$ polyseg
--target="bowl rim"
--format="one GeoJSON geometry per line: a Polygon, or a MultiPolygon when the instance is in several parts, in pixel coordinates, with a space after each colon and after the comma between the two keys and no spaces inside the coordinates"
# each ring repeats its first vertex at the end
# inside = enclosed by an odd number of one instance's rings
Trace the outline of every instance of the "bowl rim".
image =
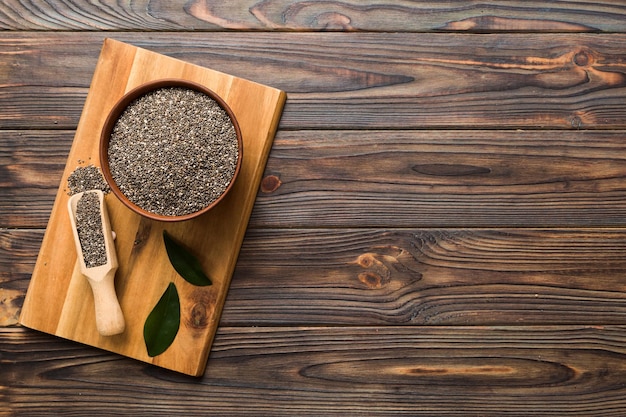
{"type": "Polygon", "coordinates": [[[193,219],[207,212],[221,202],[233,187],[241,169],[243,156],[243,141],[240,127],[234,113],[222,97],[204,85],[189,80],[174,78],[164,78],[146,82],[126,92],[114,105],[108,114],[100,133],[99,156],[102,173],[113,194],[127,207],[139,215],[156,221],[175,222],[193,219]],[[177,216],[163,215],[146,210],[130,201],[122,192],[117,185],[111,174],[108,158],[109,139],[114,126],[124,110],[129,106],[132,101],[157,89],[170,87],[179,87],[191,89],[205,94],[215,101],[228,115],[235,129],[238,145],[238,156],[234,174],[229,184],[219,197],[205,207],[197,211],[177,216]]]}

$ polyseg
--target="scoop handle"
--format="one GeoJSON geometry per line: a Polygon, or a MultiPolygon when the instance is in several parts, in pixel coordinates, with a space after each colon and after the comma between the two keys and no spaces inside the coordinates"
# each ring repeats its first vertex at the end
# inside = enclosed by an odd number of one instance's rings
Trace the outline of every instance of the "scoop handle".
{"type": "Polygon", "coordinates": [[[96,280],[87,278],[91,286],[94,298],[96,325],[99,333],[104,336],[110,336],[122,333],[125,329],[125,320],[115,291],[114,278],[116,272],[116,268],[107,272],[103,278],[96,280]]]}

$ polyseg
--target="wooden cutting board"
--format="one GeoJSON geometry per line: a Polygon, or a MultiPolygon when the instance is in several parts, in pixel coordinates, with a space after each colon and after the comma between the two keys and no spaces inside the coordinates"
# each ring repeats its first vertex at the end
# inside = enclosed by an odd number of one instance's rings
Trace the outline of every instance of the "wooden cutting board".
{"type": "Polygon", "coordinates": [[[107,38],[103,46],[72,146],[21,313],[20,322],[24,326],[113,352],[186,374],[198,376],[203,374],[247,225],[286,97],[285,92],[256,83],[178,60],[107,38]],[[223,98],[232,109],[240,125],[243,138],[243,163],[238,179],[228,195],[217,207],[196,219],[178,223],[155,222],[134,214],[111,194],[105,198],[113,230],[117,233],[116,248],[120,265],[116,277],[116,289],[126,321],[126,331],[118,336],[102,337],[96,330],[93,300],[90,285],[79,272],[67,208],[67,178],[77,167],[92,164],[99,167],[98,151],[99,133],[111,108],[124,93],[145,82],[164,78],[182,78],[205,85],[223,98]],[[146,318],[170,282],[174,282],[179,292],[181,304],[181,326],[174,342],[164,353],[153,358],[148,357],[143,337],[143,326],[146,318]],[[163,228],[189,248],[200,258],[203,268],[214,284],[208,287],[195,287],[178,276],[169,263],[162,240],[163,228]]]}

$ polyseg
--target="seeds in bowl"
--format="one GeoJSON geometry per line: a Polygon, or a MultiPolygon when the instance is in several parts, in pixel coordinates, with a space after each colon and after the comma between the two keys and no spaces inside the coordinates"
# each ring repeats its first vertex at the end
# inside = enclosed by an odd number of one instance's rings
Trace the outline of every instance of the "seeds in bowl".
{"type": "Polygon", "coordinates": [[[214,99],[203,93],[189,88],[179,87],[163,87],[152,91],[132,101],[121,114],[113,127],[108,146],[108,161],[110,173],[119,190],[135,205],[147,211],[164,216],[179,216],[197,212],[217,200],[229,186],[235,174],[239,155],[238,140],[236,130],[228,114],[214,99]]]}

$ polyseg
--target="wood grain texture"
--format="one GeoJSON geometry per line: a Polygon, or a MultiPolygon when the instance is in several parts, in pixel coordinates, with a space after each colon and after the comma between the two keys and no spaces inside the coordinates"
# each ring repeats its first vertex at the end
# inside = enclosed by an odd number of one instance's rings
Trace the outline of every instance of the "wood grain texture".
{"type": "Polygon", "coordinates": [[[290,416],[395,415],[506,416],[551,415],[621,416],[626,404],[626,349],[626,330],[621,326],[570,327],[438,327],[260,328],[221,328],[216,338],[207,372],[202,379],[194,379],[151,367],[123,358],[23,329],[0,329],[0,359],[3,369],[0,380],[10,415],[42,416],[47,415],[146,415],[162,409],[172,416],[204,416],[208,413],[222,416],[259,415],[290,416]]]}
{"type": "MultiPolygon", "coordinates": [[[[244,241],[225,304],[221,324],[231,326],[300,325],[452,325],[565,324],[626,323],[626,285],[622,276],[626,266],[626,232],[622,229],[318,229],[249,230],[244,241]]],[[[39,250],[41,231],[0,231],[1,250],[0,266],[13,271],[0,273],[0,286],[8,290],[0,306],[0,313],[5,325],[14,324],[39,250]]]]}
{"type": "MultiPolygon", "coordinates": [[[[626,224],[626,153],[623,130],[605,131],[411,131],[401,130],[379,131],[282,130],[276,137],[256,201],[249,226],[253,228],[374,227],[525,227],[622,226],[626,224]]],[[[0,131],[0,224],[9,227],[45,227],[63,171],[74,131],[0,131]]]]}
{"type": "Polygon", "coordinates": [[[513,1],[507,0],[484,2],[454,0],[443,2],[396,0],[375,1],[369,0],[314,1],[302,0],[236,0],[225,2],[210,0],[171,1],[155,0],[144,0],[129,2],[102,1],[90,2],[83,0],[31,1],[5,0],[0,10],[0,30],[44,30],[106,31],[117,30],[168,31],[264,30],[269,31],[385,31],[403,32],[444,31],[488,32],[503,31],[571,32],[625,32],[626,11],[619,1],[606,0],[592,3],[578,0],[553,2],[535,1],[513,1]]]}
{"type": "Polygon", "coordinates": [[[624,138],[626,134],[626,8],[621,0],[494,1],[352,0],[188,0],[182,1],[148,0],[4,0],[0,8],[0,416],[76,415],[253,416],[566,416],[626,416],[626,336],[624,138]],[[110,37],[196,64],[279,88],[290,95],[257,197],[204,377],[194,378],[20,327],[16,324],[73,138],[104,37],[110,37]]]}
{"type": "Polygon", "coordinates": [[[626,177],[626,160],[622,158],[626,150],[623,146],[624,131],[579,132],[544,131],[324,131],[280,131],[271,155],[251,223],[256,227],[465,227],[505,227],[589,225],[606,226],[623,225],[626,215],[624,184],[626,177]]]}
{"type": "Polygon", "coordinates": [[[31,227],[45,228],[48,221],[53,202],[58,189],[74,135],[75,131],[0,130],[0,225],[6,227],[33,228],[31,227]]]}
{"type": "Polygon", "coordinates": [[[0,327],[17,325],[19,316],[26,292],[39,250],[43,236],[43,230],[20,230],[0,228],[0,327]]]}
{"type": "Polygon", "coordinates": [[[224,313],[224,321],[238,324],[252,315],[261,323],[281,323],[329,325],[338,324],[419,324],[471,325],[519,323],[540,324],[596,323],[600,322],[623,323],[625,310],[623,271],[625,266],[622,258],[626,241],[622,230],[547,230],[543,229],[489,230],[326,230],[316,229],[281,231],[261,230],[250,231],[244,244],[224,313]]]}
{"type": "MultiPolygon", "coordinates": [[[[502,129],[626,129],[623,101],[626,88],[626,63],[623,58],[626,34],[491,34],[487,35],[372,33],[295,33],[286,38],[280,33],[237,33],[186,33],[178,34],[114,33],[109,35],[123,41],[193,63],[287,91],[290,97],[280,124],[281,129],[439,129],[443,128],[502,129]]],[[[11,103],[1,118],[4,128],[75,128],[103,37],[102,33],[10,33],[0,38],[0,72],[5,78],[0,98],[11,103]]]]}

